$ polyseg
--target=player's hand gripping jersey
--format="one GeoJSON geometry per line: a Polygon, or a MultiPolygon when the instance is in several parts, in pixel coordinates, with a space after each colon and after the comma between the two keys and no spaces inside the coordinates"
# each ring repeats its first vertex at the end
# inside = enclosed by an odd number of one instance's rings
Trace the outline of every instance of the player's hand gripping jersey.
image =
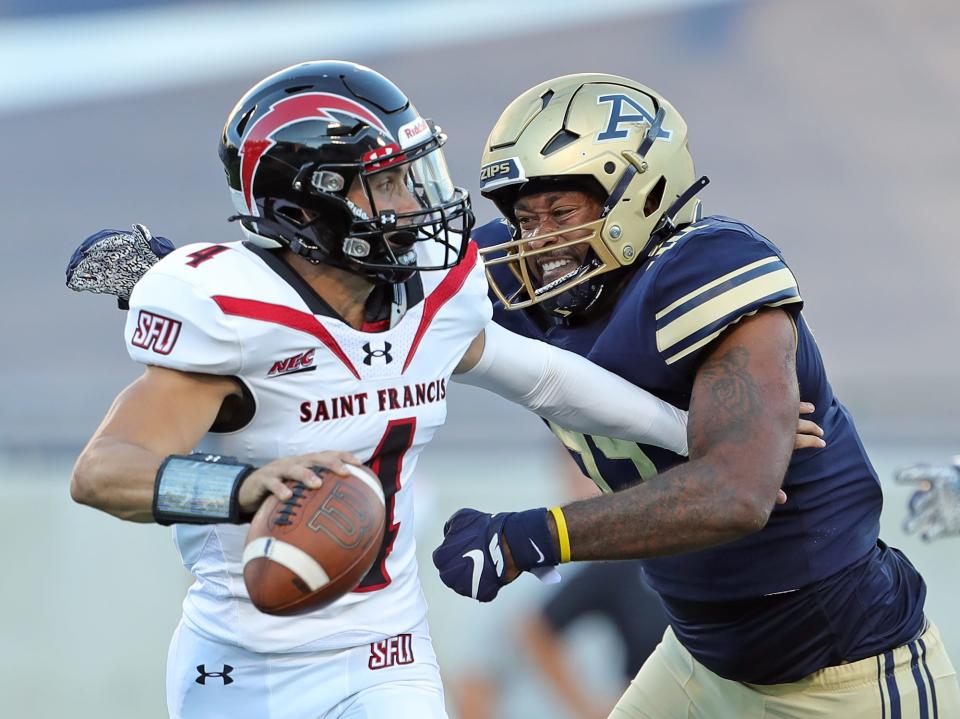
{"type": "Polygon", "coordinates": [[[275,254],[245,243],[201,244],[185,245],[160,261],[137,284],[131,296],[125,339],[135,361],[186,371],[235,377],[242,384],[250,412],[242,426],[208,433],[199,449],[260,465],[280,457],[330,449],[349,451],[364,459],[381,480],[387,501],[386,536],[377,561],[358,589],[324,610],[289,618],[262,615],[247,599],[240,561],[247,527],[243,525],[175,525],[175,537],[184,565],[197,577],[184,602],[184,621],[204,635],[260,652],[334,649],[374,641],[412,628],[424,619],[426,609],[417,580],[410,481],[421,450],[446,418],[446,382],[467,348],[491,317],[486,281],[474,244],[461,264],[449,270],[418,274],[394,295],[392,318],[358,331],[346,324],[275,254]]]}
{"type": "MultiPolygon", "coordinates": [[[[574,351],[678,407],[688,408],[695,375],[713,340],[728,327],[763,308],[778,307],[792,315],[798,331],[797,367],[800,396],[818,408],[812,419],[825,430],[826,449],[804,449],[793,453],[783,486],[789,501],[775,507],[764,530],[726,544],[685,554],[646,560],[643,565],[650,584],[664,599],[676,635],[698,660],[721,676],[747,682],[774,683],[793,681],[821,667],[868,656],[913,639],[922,630],[923,583],[906,558],[878,541],[881,489],[851,418],[830,387],[817,345],[801,314],[802,300],[794,277],[777,248],[745,224],[713,216],[686,227],[665,241],[644,266],[624,276],[614,303],[601,314],[578,324],[556,324],[536,309],[506,312],[496,304],[494,319],[511,330],[574,351]]],[[[661,448],[571,432],[552,426],[583,470],[605,491],[615,491],[670,468],[686,459],[661,448]]],[[[496,221],[474,231],[474,238],[483,248],[509,240],[509,228],[496,221]]],[[[503,264],[492,269],[509,290],[510,273],[503,264]]]]}

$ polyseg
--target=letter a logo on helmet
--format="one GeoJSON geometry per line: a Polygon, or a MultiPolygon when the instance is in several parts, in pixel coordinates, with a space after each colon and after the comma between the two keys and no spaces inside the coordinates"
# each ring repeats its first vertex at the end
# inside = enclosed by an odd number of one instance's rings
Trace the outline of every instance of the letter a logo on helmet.
{"type": "MultiPolygon", "coordinates": [[[[645,123],[647,127],[653,124],[655,118],[647,110],[626,94],[619,93],[597,96],[597,104],[610,104],[608,119],[605,129],[599,133],[595,139],[599,142],[624,139],[628,137],[631,125],[635,126],[639,123],[645,123]],[[626,111],[623,105],[628,105],[633,112],[626,111]],[[620,128],[625,124],[626,128],[620,128]]],[[[660,128],[655,139],[671,140],[671,131],[660,128]]]]}
{"type": "Polygon", "coordinates": [[[279,130],[296,123],[316,119],[337,122],[331,111],[354,117],[376,128],[389,138],[393,136],[379,118],[362,105],[339,95],[328,93],[303,93],[279,100],[248,128],[239,151],[241,158],[241,185],[246,206],[251,214],[258,214],[253,201],[253,181],[262,156],[276,143],[273,137],[279,130]]]}

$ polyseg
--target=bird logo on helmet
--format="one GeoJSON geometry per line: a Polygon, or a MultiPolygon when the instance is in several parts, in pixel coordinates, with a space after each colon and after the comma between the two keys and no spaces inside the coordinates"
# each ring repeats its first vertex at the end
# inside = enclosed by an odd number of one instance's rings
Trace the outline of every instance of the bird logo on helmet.
{"type": "Polygon", "coordinates": [[[523,309],[536,304],[562,318],[588,311],[600,298],[614,271],[643,262],[677,227],[697,220],[701,210],[695,195],[709,180],[696,177],[688,146],[686,124],[678,112],[656,92],[627,78],[602,74],[574,74],[543,82],[522,94],[506,108],[488,137],[481,162],[480,192],[495,203],[514,228],[512,240],[481,250],[492,289],[507,309],[523,309]],[[597,199],[598,212],[588,222],[543,233],[520,230],[514,208],[519,199],[552,189],[559,191],[577,189],[597,199]],[[545,282],[531,268],[538,256],[563,251],[583,258],[577,267],[545,282]],[[514,292],[502,286],[489,268],[505,263],[521,286],[514,292]]]}
{"type": "Polygon", "coordinates": [[[298,64],[270,76],[251,88],[230,112],[221,137],[220,155],[237,212],[230,220],[239,220],[250,241],[267,248],[284,247],[316,263],[325,263],[360,274],[375,282],[400,283],[422,270],[447,269],[463,258],[474,221],[467,191],[452,184],[441,149],[447,138],[437,126],[420,116],[405,94],[385,77],[358,64],[336,61],[320,61],[298,64]],[[403,197],[385,198],[374,190],[374,184],[385,177],[387,172],[403,197]]]}
{"type": "Polygon", "coordinates": [[[376,116],[358,103],[338,95],[312,92],[285,97],[270,106],[269,110],[246,128],[239,152],[241,159],[241,183],[245,207],[252,215],[256,210],[253,201],[253,179],[262,157],[276,142],[273,137],[279,130],[297,122],[303,122],[314,118],[323,120],[330,124],[338,123],[331,111],[348,115],[359,121],[368,123],[388,137],[389,131],[376,116]]]}

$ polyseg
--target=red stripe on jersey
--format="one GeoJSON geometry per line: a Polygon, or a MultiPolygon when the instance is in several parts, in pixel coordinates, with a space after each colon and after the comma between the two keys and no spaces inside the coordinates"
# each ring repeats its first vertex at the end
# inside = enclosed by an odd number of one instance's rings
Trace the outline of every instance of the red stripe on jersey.
{"type": "Polygon", "coordinates": [[[388,330],[390,327],[390,320],[381,320],[383,321],[369,322],[364,321],[360,329],[361,332],[372,333],[382,332],[388,330]]]}
{"type": "Polygon", "coordinates": [[[359,381],[359,374],[336,340],[329,332],[313,315],[284,306],[247,299],[216,295],[211,297],[225,314],[277,324],[312,335],[324,344],[339,359],[359,381]]]}
{"type": "Polygon", "coordinates": [[[478,257],[478,249],[476,243],[470,242],[463,260],[448,272],[444,278],[430,295],[425,298],[423,313],[409,352],[403,367],[404,372],[408,368],[423,337],[435,316],[446,302],[450,299],[461,289],[474,266],[478,257]]]}

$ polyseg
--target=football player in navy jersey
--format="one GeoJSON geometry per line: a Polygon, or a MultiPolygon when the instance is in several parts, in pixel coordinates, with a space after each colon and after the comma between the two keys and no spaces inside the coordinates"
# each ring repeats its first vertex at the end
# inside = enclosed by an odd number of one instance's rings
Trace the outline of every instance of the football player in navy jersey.
{"type": "Polygon", "coordinates": [[[465,508],[449,519],[434,560],[445,583],[459,593],[488,602],[523,570],[538,573],[566,561],[642,559],[648,581],[664,601],[671,627],[610,716],[727,719],[735,717],[960,717],[960,695],[954,670],[933,624],[924,616],[925,583],[906,556],[878,539],[881,487],[849,413],[831,390],[820,353],[801,312],[803,301],[796,279],[778,248],[748,225],[727,217],[702,217],[697,194],[708,181],[695,175],[682,116],[657,93],[627,78],[581,74],[550,80],[525,92],[505,110],[485,143],[480,192],[495,202],[505,218],[473,231],[486,262],[497,322],[513,331],[573,351],[689,412],[689,460],[661,448],[551,427],[605,494],[561,507],[492,515],[465,508]],[[796,403],[801,395],[814,404],[829,444],[791,453],[796,403]],[[784,505],[774,501],[781,484],[789,497],[784,505]]]}

